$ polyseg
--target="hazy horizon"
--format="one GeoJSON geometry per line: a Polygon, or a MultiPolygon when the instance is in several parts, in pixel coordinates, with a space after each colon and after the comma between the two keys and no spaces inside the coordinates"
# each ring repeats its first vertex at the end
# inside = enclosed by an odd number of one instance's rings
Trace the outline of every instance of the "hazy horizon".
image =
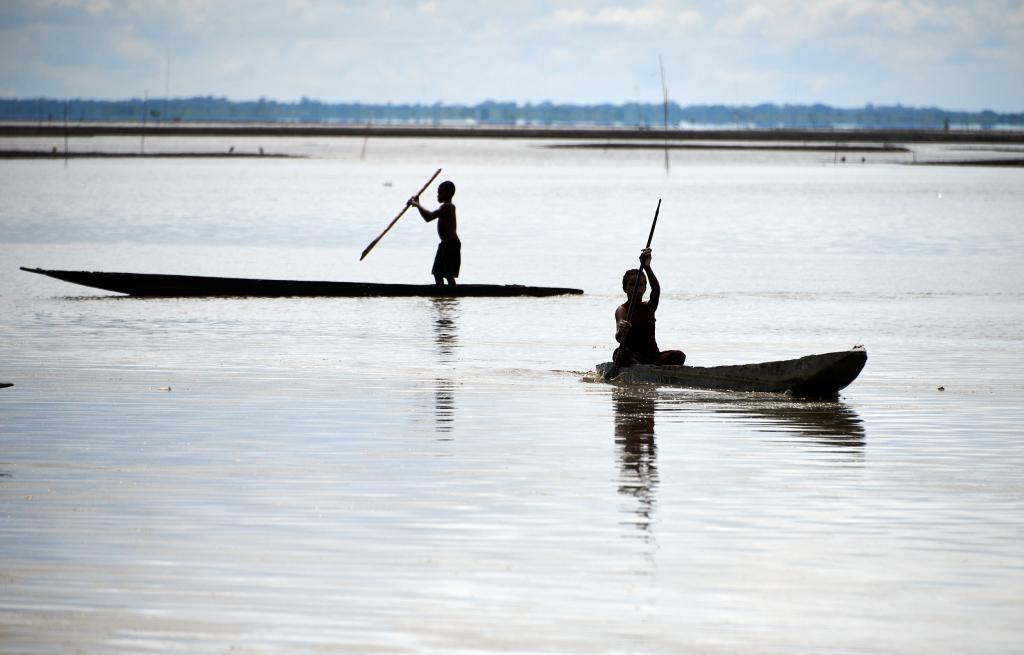
{"type": "MultiPolygon", "coordinates": [[[[147,99],[154,104],[163,101],[180,102],[206,98],[240,104],[264,102],[292,105],[308,102],[327,106],[354,105],[370,107],[405,106],[426,108],[439,104],[444,107],[476,107],[492,103],[496,105],[512,104],[520,107],[549,105],[558,106],[597,107],[604,106],[623,107],[635,104],[645,107],[661,108],[664,104],[659,100],[596,101],[592,102],[523,101],[514,99],[486,98],[471,102],[442,102],[438,101],[378,102],[355,99],[330,101],[315,97],[285,98],[267,96],[236,98],[220,93],[205,93],[200,95],[164,97],[151,92],[147,99]]],[[[907,110],[935,110],[953,113],[979,113],[990,111],[1000,114],[1022,114],[1024,110],[967,109],[937,105],[914,105],[906,103],[877,103],[867,102],[856,105],[839,105],[817,101],[794,103],[774,102],[768,101],[741,103],[711,102],[703,103],[686,103],[669,97],[669,104],[683,110],[690,108],[718,106],[732,108],[753,108],[761,106],[790,107],[794,108],[819,106],[840,111],[853,111],[867,109],[901,108],[907,110]]],[[[0,94],[0,100],[63,102],[131,103],[146,101],[145,93],[119,97],[110,97],[4,96],[0,94]]]]}
{"type": "Polygon", "coordinates": [[[965,5],[954,1],[880,0],[832,0],[826,3],[745,0],[677,2],[666,0],[606,2],[590,0],[553,5],[535,0],[509,4],[490,2],[385,1],[366,4],[320,0],[238,3],[167,0],[139,3],[126,0],[17,0],[0,4],[0,97],[114,99],[213,96],[242,102],[266,98],[288,103],[305,97],[326,103],[477,104],[485,101],[592,105],[661,102],[660,55],[670,98],[680,105],[826,105],[842,108],[885,105],[971,111],[1020,112],[1024,106],[1024,0],[986,0],[965,5]]]}

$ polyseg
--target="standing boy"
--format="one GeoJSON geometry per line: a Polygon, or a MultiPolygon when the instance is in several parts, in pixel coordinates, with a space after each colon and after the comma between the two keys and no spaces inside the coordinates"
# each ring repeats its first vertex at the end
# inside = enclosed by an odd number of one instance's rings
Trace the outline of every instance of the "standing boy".
{"type": "Polygon", "coordinates": [[[427,210],[420,205],[419,196],[413,196],[408,203],[417,208],[423,219],[427,222],[437,219],[437,229],[440,240],[431,271],[437,285],[443,285],[446,280],[448,285],[454,286],[459,275],[461,263],[461,243],[457,234],[456,207],[451,202],[455,192],[455,184],[450,181],[444,181],[438,186],[437,197],[440,206],[434,211],[427,210]]]}
{"type": "Polygon", "coordinates": [[[683,365],[687,356],[680,350],[660,351],[655,336],[655,315],[660,299],[660,284],[651,267],[651,249],[644,249],[640,256],[641,270],[631,269],[625,272],[622,282],[623,291],[627,294],[627,301],[615,310],[616,330],[616,339],[620,344],[613,356],[615,362],[621,366],[628,366],[636,364],[659,365],[683,365]],[[652,286],[649,302],[642,301],[647,285],[648,277],[652,286]],[[633,303],[632,317],[627,320],[630,315],[630,307],[633,303]],[[632,296],[635,287],[637,293],[632,296]]]}

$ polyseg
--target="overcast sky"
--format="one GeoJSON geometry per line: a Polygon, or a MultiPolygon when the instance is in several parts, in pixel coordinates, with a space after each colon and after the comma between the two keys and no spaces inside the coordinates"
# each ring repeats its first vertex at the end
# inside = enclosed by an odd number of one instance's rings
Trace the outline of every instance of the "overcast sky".
{"type": "Polygon", "coordinates": [[[207,95],[241,99],[297,100],[303,96],[328,102],[476,103],[485,100],[589,103],[661,100],[658,55],[663,56],[670,97],[681,104],[824,103],[844,107],[894,103],[971,110],[1024,111],[1024,0],[722,0],[718,1],[606,0],[563,2],[524,0],[372,0],[364,2],[316,0],[0,0],[0,97],[120,98],[207,95]]]}

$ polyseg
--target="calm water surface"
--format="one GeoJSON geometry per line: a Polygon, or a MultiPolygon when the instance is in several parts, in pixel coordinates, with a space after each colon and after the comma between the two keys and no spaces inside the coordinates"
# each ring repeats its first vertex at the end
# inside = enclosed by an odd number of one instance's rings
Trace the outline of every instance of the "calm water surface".
{"type": "MultiPolygon", "coordinates": [[[[17,384],[0,392],[0,653],[221,652],[1009,653],[1024,640],[1024,347],[1024,184],[1017,170],[918,167],[887,160],[836,166],[821,154],[684,153],[664,172],[660,153],[551,151],[526,141],[343,140],[232,141],[239,148],[312,155],[305,159],[0,161],[0,379],[17,384]],[[580,286],[585,296],[547,299],[134,299],[117,297],[19,271],[17,266],[317,279],[428,282],[436,235],[417,216],[407,215],[363,263],[357,255],[439,165],[456,184],[464,260],[462,281],[580,286]],[[664,198],[653,262],[664,287],[658,341],[685,350],[695,365],[764,361],[866,345],[869,365],[837,402],[802,402],[775,396],[600,385],[581,381],[584,373],[610,356],[620,273],[635,262],[658,198],[664,198]]],[[[147,149],[191,149],[195,144],[147,140],[147,149]]]]}

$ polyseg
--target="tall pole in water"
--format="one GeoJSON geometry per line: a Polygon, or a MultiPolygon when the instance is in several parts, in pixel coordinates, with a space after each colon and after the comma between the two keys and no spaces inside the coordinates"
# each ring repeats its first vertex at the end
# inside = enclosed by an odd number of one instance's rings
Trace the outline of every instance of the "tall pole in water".
{"type": "Polygon", "coordinates": [[[663,95],[664,138],[664,162],[666,173],[669,172],[670,167],[669,156],[668,129],[669,108],[668,99],[668,90],[665,81],[665,77],[662,56],[659,52],[659,66],[663,95]]]}
{"type": "Polygon", "coordinates": [[[166,50],[165,67],[165,89],[162,120],[167,121],[169,115],[168,112],[169,92],[170,80],[170,51],[168,46],[166,50]]]}
{"type": "Polygon", "coordinates": [[[140,147],[140,155],[144,155],[145,136],[148,108],[148,89],[146,89],[144,96],[142,124],[140,147]]]}
{"type": "Polygon", "coordinates": [[[68,101],[65,99],[64,104],[63,118],[64,128],[64,166],[67,167],[68,163],[68,101]]]}

